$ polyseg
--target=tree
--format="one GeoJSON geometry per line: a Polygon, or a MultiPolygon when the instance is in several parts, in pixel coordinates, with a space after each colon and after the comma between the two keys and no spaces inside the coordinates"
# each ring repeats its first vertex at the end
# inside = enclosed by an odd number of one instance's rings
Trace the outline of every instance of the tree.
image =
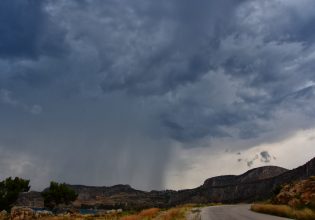
{"type": "Polygon", "coordinates": [[[273,196],[277,196],[281,191],[283,187],[283,185],[278,185],[271,191],[273,192],[273,196]]]}
{"type": "Polygon", "coordinates": [[[69,204],[76,199],[78,195],[77,195],[75,191],[69,187],[64,183],[59,183],[51,181],[53,182],[50,183],[50,187],[42,192],[42,196],[44,197],[44,203],[45,207],[52,209],[56,207],[60,204],[64,204],[67,205],[69,204]]]}
{"type": "Polygon", "coordinates": [[[9,212],[10,212],[11,208],[18,198],[19,194],[22,192],[28,192],[30,188],[29,183],[31,181],[16,177],[13,179],[10,177],[0,182],[0,210],[5,210],[9,212]]]}

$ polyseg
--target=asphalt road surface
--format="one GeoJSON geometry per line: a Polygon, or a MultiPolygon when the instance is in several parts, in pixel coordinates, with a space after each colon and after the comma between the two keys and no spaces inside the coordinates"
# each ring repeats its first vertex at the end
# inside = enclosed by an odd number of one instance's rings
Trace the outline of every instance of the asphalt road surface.
{"type": "Polygon", "coordinates": [[[276,216],[274,216],[257,213],[250,211],[250,205],[228,205],[226,206],[217,206],[202,208],[200,215],[201,215],[201,220],[285,220],[289,218],[274,217],[276,216]]]}

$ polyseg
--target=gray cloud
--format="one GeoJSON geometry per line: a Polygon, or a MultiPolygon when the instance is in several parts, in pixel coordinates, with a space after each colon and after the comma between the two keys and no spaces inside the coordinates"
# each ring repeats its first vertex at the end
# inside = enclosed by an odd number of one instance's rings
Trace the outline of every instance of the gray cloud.
{"type": "MultiPolygon", "coordinates": [[[[128,183],[140,188],[163,188],[165,168],[170,158],[171,146],[175,143],[187,148],[195,147],[230,148],[237,151],[259,144],[283,139],[300,129],[314,128],[314,32],[310,27],[314,24],[314,1],[304,0],[300,2],[279,0],[269,1],[234,1],[230,0],[193,2],[188,0],[163,1],[149,1],[145,0],[127,1],[76,0],[70,1],[11,1],[5,0],[0,3],[0,67],[1,108],[0,143],[2,151],[9,155],[19,152],[19,158],[28,158],[30,167],[48,163],[43,172],[49,173],[48,178],[76,183],[103,184],[128,183]]],[[[36,187],[43,187],[45,179],[36,181],[36,187]]],[[[30,168],[25,173],[34,176],[30,168]]],[[[0,176],[7,175],[9,167],[0,176]]],[[[255,159],[246,161],[251,165],[255,159]]]]}
{"type": "Polygon", "coordinates": [[[248,167],[252,167],[253,166],[255,161],[258,160],[259,156],[258,155],[254,155],[256,156],[248,160],[246,160],[246,162],[248,167]]]}
{"type": "Polygon", "coordinates": [[[269,163],[270,162],[272,158],[268,151],[263,151],[260,153],[261,159],[261,161],[267,163],[269,163]]]}
{"type": "Polygon", "coordinates": [[[240,162],[244,161],[247,165],[249,167],[251,167],[257,164],[255,163],[259,160],[264,163],[269,163],[273,161],[271,160],[276,160],[276,157],[271,155],[268,151],[264,150],[259,153],[260,154],[255,154],[255,156],[248,158],[238,158],[237,161],[240,162]]]}
{"type": "Polygon", "coordinates": [[[0,89],[0,103],[5,104],[22,109],[34,115],[39,114],[42,112],[42,108],[41,106],[37,104],[31,105],[24,103],[12,97],[11,92],[5,89],[0,89]]]}

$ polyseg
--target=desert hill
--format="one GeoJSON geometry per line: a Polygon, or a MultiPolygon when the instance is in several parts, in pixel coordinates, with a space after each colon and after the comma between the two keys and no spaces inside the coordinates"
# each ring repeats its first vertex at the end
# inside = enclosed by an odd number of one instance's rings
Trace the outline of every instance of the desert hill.
{"type": "MultiPolygon", "coordinates": [[[[128,185],[117,185],[109,187],[101,187],[77,185],[68,185],[78,193],[78,199],[74,202],[74,206],[80,208],[99,208],[110,209],[114,208],[133,209],[140,209],[150,207],[165,207],[188,203],[208,203],[213,202],[228,203],[251,202],[267,199],[271,197],[275,189],[280,185],[306,179],[315,175],[315,157],[312,160],[302,166],[292,170],[288,170],[280,167],[272,166],[268,166],[252,169],[241,175],[237,175],[220,176],[207,179],[201,186],[191,189],[175,191],[171,190],[161,191],[153,191],[147,192],[134,189],[128,185]]],[[[18,205],[41,207],[43,204],[43,200],[38,192],[30,192],[19,195],[18,205]]]]}

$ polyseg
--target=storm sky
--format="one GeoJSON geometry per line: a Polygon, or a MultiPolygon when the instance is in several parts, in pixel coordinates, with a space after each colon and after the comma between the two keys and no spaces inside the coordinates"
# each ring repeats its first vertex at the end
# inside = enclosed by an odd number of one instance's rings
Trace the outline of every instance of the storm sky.
{"type": "Polygon", "coordinates": [[[30,179],[33,189],[40,190],[47,186],[50,180],[75,184],[100,185],[129,184],[136,188],[144,190],[169,188],[178,189],[198,186],[208,177],[225,174],[239,174],[251,168],[266,165],[277,165],[291,169],[306,162],[315,155],[315,0],[307,0],[107,0],[0,0],[0,178],[18,176],[30,179]]]}

